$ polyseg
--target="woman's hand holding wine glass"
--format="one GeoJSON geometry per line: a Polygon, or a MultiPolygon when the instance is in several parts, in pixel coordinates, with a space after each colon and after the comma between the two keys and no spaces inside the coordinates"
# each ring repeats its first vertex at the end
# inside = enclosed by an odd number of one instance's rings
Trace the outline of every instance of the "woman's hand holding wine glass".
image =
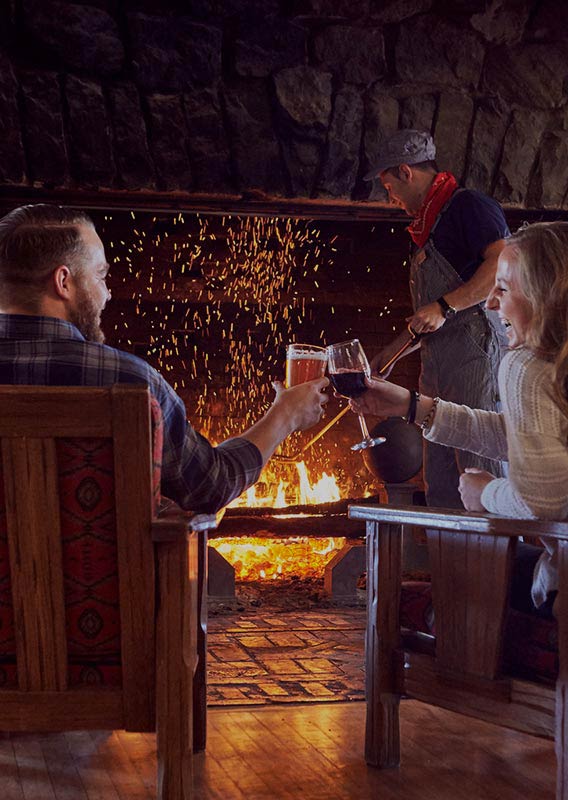
{"type": "MultiPolygon", "coordinates": [[[[327,346],[329,377],[336,391],[343,396],[350,398],[357,398],[367,391],[366,379],[370,378],[371,374],[369,363],[359,340],[355,339],[327,346]]],[[[359,413],[359,420],[364,439],[360,442],[352,446],[352,450],[361,450],[384,443],[384,437],[371,438],[363,415],[359,413]]]]}

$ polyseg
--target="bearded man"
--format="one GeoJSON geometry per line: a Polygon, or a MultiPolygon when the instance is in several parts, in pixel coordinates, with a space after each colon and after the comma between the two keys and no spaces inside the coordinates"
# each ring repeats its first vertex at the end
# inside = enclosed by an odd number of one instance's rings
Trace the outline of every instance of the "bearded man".
{"type": "MultiPolygon", "coordinates": [[[[406,319],[411,330],[421,336],[419,343],[405,351],[404,356],[420,347],[421,355],[420,393],[493,412],[498,406],[497,373],[504,337],[496,317],[492,318],[485,312],[484,302],[494,284],[498,258],[509,230],[499,203],[480,192],[459,187],[453,174],[439,170],[435,160],[436,148],[430,133],[404,128],[384,142],[375,167],[365,176],[366,180],[380,179],[392,203],[402,207],[413,220],[408,228],[413,248],[410,271],[410,290],[414,313],[406,319]]],[[[497,462],[424,440],[424,476],[428,506],[463,508],[458,488],[460,474],[468,467],[488,471],[497,476],[502,475],[502,466],[497,462]]],[[[372,367],[387,363],[409,337],[406,330],[373,359],[372,367]]],[[[418,393],[412,392],[408,416],[413,422],[418,393]]]]}
{"type": "Polygon", "coordinates": [[[323,378],[286,389],[275,385],[276,397],[265,415],[243,434],[214,447],[188,423],[184,403],[159,373],[135,355],[105,345],[100,323],[101,314],[110,297],[106,282],[109,267],[103,245],[90,218],[84,213],[68,208],[41,204],[17,208],[0,220],[0,383],[12,385],[107,386],[117,383],[133,383],[147,385],[161,407],[164,425],[164,440],[162,460],[162,494],[175,501],[184,509],[199,512],[214,512],[239,495],[257,480],[264,465],[278,445],[293,431],[306,429],[320,420],[327,397],[323,391],[330,381],[323,378]]]}

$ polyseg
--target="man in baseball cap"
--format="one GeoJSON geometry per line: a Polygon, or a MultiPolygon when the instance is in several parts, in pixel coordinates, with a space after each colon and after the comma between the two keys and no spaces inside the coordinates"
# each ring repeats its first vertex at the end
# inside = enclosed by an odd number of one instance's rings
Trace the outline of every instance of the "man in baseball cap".
{"type": "Polygon", "coordinates": [[[365,182],[379,177],[382,172],[389,168],[405,163],[411,165],[435,160],[436,148],[431,135],[423,131],[411,129],[405,129],[399,131],[386,141],[381,151],[379,159],[373,168],[364,177],[365,182]]]}
{"type": "MultiPolygon", "coordinates": [[[[503,212],[498,203],[480,192],[460,187],[452,173],[440,171],[435,161],[436,148],[430,132],[404,128],[383,142],[373,169],[365,176],[366,180],[380,179],[391,202],[403,208],[413,220],[408,228],[414,247],[410,271],[410,288],[414,312],[407,320],[411,329],[422,337],[417,345],[406,350],[404,355],[420,347],[421,351],[420,391],[430,396],[489,410],[497,410],[497,372],[504,335],[498,320],[490,318],[484,311],[483,303],[494,283],[498,257],[509,231],[503,212]]],[[[463,508],[458,488],[460,474],[469,466],[489,472],[498,477],[503,474],[500,463],[424,440],[424,472],[428,505],[463,508]]],[[[409,338],[406,330],[372,360],[373,368],[388,361],[409,338]]]]}

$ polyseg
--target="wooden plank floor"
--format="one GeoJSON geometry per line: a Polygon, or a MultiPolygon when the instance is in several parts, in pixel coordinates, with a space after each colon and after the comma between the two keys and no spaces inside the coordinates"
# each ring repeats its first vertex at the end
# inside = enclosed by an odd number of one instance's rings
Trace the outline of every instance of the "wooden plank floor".
{"type": "MultiPolygon", "coordinates": [[[[379,771],[365,766],[363,758],[364,703],[321,704],[280,707],[213,709],[209,711],[209,740],[207,752],[196,757],[195,800],[274,800],[294,797],[298,800],[517,800],[554,800],[555,761],[552,743],[411,701],[402,702],[403,765],[398,769],[379,771]]],[[[149,800],[155,797],[155,736],[116,732],[76,732],[61,734],[0,734],[0,797],[4,800],[149,800]]]]}

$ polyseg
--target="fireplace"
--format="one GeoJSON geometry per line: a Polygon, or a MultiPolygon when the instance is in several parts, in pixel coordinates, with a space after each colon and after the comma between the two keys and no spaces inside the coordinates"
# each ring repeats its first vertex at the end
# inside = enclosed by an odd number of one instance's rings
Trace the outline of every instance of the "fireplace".
{"type": "MultiPolygon", "coordinates": [[[[272,395],[271,380],[284,378],[285,343],[295,340],[323,344],[356,336],[361,339],[370,357],[403,326],[408,306],[406,259],[408,240],[402,223],[325,221],[272,217],[112,211],[94,211],[93,217],[105,245],[111,268],[109,282],[113,297],[102,319],[108,343],[133,352],[155,365],[183,398],[193,425],[215,442],[246,429],[266,408],[272,395]]],[[[359,436],[357,419],[349,413],[292,463],[273,458],[258,483],[229,510],[212,545],[235,567],[237,580],[282,580],[291,576],[323,578],[326,565],[346,546],[346,500],[377,496],[378,486],[350,445],[359,436]],[[252,511],[265,508],[263,520],[252,511]],[[234,527],[240,517],[243,529],[234,527]]],[[[285,441],[280,453],[287,456],[300,452],[318,428],[285,441]]],[[[413,356],[399,367],[398,378],[415,383],[418,364],[413,356]]],[[[344,402],[332,398],[321,427],[335,415],[344,402]]]]}
{"type": "Polygon", "coordinates": [[[341,492],[335,477],[324,472],[317,482],[312,481],[305,463],[300,461],[284,470],[278,468],[278,462],[276,458],[265,468],[262,480],[233,502],[225,514],[219,528],[219,535],[211,538],[210,545],[234,567],[236,580],[275,580],[291,577],[322,577],[325,566],[335,552],[344,546],[345,539],[336,535],[330,513],[328,527],[321,525],[322,508],[340,500],[341,492]],[[278,485],[275,479],[280,471],[278,485]]]}

